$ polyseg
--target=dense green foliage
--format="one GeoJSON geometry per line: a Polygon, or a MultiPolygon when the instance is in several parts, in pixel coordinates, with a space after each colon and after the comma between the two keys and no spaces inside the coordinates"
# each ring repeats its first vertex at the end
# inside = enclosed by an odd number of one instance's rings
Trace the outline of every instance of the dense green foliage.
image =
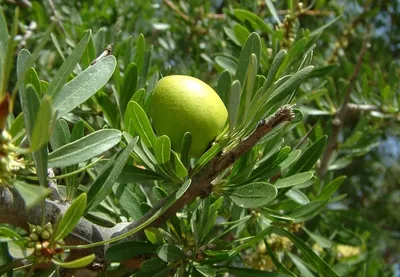
{"type": "Polygon", "coordinates": [[[386,276],[399,274],[400,261],[399,172],[399,73],[400,4],[396,1],[259,1],[97,1],[0,1],[0,276],[45,276],[64,275],[85,268],[103,276],[229,276],[386,276]],[[200,158],[191,158],[188,153],[193,139],[192,134],[185,133],[180,151],[172,150],[169,136],[157,136],[148,115],[151,94],[159,78],[173,74],[194,76],[206,82],[216,90],[228,110],[228,119],[224,130],[200,158]]]}

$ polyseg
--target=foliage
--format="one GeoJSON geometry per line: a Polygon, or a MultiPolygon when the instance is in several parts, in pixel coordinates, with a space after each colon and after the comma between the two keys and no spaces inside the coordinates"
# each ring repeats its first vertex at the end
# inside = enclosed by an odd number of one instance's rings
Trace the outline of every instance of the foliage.
{"type": "Polygon", "coordinates": [[[392,161],[387,161],[388,140],[398,137],[399,103],[398,27],[384,25],[386,20],[399,18],[398,2],[326,1],[178,1],[51,1],[2,1],[0,12],[0,273],[8,276],[65,274],[86,268],[105,276],[392,276],[399,250],[395,243],[400,220],[395,211],[399,193],[392,178],[381,171],[385,166],[397,177],[396,154],[392,161]],[[157,80],[170,74],[184,74],[199,78],[214,87],[229,111],[227,126],[199,159],[188,157],[193,135],[186,133],[179,153],[172,150],[169,136],[157,136],[148,117],[149,99],[157,80]],[[375,207],[384,204],[385,216],[375,207]],[[377,190],[385,199],[377,198],[377,190]]]}

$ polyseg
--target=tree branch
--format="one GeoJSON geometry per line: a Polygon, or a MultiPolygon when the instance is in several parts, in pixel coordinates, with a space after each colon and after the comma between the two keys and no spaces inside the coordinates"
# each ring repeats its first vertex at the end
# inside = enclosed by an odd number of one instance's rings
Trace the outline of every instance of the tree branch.
{"type": "MultiPolygon", "coordinates": [[[[226,169],[261,140],[266,135],[279,125],[290,122],[295,117],[291,107],[286,105],[280,108],[271,116],[267,119],[260,122],[254,132],[246,138],[241,141],[237,146],[228,152],[222,152],[215,157],[192,179],[192,183],[184,195],[173,204],[167,211],[151,224],[151,226],[160,226],[176,213],[182,209],[185,205],[189,204],[198,197],[204,197],[210,195],[212,188],[212,182],[222,171],[226,169]]],[[[132,223],[120,223],[112,228],[106,228],[95,224],[83,218],[80,221],[71,234],[64,239],[66,243],[72,245],[86,244],[96,242],[103,241],[124,233],[138,226],[156,213],[164,205],[165,199],[157,204],[139,220],[132,223]]],[[[41,207],[37,206],[26,212],[24,201],[18,193],[11,188],[4,186],[0,188],[0,223],[8,223],[28,230],[28,222],[34,224],[40,224],[42,214],[41,207]]],[[[69,203],[47,199],[45,202],[45,222],[50,222],[55,223],[59,215],[65,213],[69,206],[69,203]]],[[[102,249],[82,249],[71,251],[71,257],[76,258],[95,252],[98,260],[103,260],[105,247],[102,249]]],[[[132,239],[139,234],[136,234],[127,239],[132,239]]]]}

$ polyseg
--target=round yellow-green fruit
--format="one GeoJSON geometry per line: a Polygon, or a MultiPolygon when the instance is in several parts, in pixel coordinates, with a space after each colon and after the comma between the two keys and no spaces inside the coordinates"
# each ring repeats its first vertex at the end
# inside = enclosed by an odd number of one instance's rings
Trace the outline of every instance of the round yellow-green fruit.
{"type": "Polygon", "coordinates": [[[229,115],[224,104],[215,91],[208,85],[202,81],[193,77],[181,75],[172,75],[163,78],[157,83],[150,97],[150,101],[149,114],[152,120],[153,126],[158,135],[166,135],[170,138],[172,147],[176,152],[180,151],[184,134],[189,131],[192,135],[192,143],[189,152],[189,156],[194,157],[199,157],[209,148],[211,143],[221,132],[229,115]]]}

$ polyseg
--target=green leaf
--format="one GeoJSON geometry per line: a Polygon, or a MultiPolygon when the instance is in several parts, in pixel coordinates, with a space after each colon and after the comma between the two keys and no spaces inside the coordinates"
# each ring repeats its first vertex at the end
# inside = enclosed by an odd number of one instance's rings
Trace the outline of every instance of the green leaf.
{"type": "Polygon", "coordinates": [[[276,77],[276,75],[284,60],[287,55],[287,51],[285,50],[280,50],[276,55],[272,63],[268,73],[267,78],[264,84],[262,91],[264,91],[264,92],[272,86],[276,77]]]}
{"type": "Polygon", "coordinates": [[[5,53],[5,52],[7,48],[8,40],[9,36],[9,32],[8,32],[6,19],[4,15],[3,9],[4,8],[0,7],[0,47],[1,53],[5,53]]]}
{"type": "Polygon", "coordinates": [[[281,22],[279,18],[278,14],[274,6],[274,5],[271,0],[265,0],[267,6],[271,14],[275,20],[278,24],[281,24],[281,22]]]}
{"type": "Polygon", "coordinates": [[[172,262],[186,259],[186,255],[184,253],[181,249],[174,245],[166,244],[164,244],[157,249],[157,254],[160,259],[166,262],[172,262]]]}
{"type": "Polygon", "coordinates": [[[44,199],[51,193],[50,189],[35,185],[31,185],[26,183],[22,181],[17,180],[13,182],[14,189],[15,188],[16,189],[24,201],[27,210],[33,207],[44,199]]]}
{"type": "Polygon", "coordinates": [[[51,135],[51,126],[50,124],[52,119],[52,115],[51,102],[50,97],[45,96],[40,103],[40,107],[37,113],[35,122],[39,122],[33,127],[32,136],[30,145],[32,151],[36,151],[44,145],[48,143],[51,135]]]}
{"type": "Polygon", "coordinates": [[[310,33],[310,37],[319,35],[320,34],[327,28],[334,24],[335,22],[339,20],[342,16],[339,16],[329,22],[323,25],[317,29],[310,33]]]}
{"type": "Polygon", "coordinates": [[[92,263],[95,259],[96,258],[95,254],[91,254],[89,255],[76,260],[65,262],[60,261],[55,259],[52,259],[52,261],[55,265],[66,268],[83,268],[87,266],[92,263]]]}
{"type": "Polygon", "coordinates": [[[24,128],[24,115],[22,111],[14,120],[9,130],[11,137],[16,137],[18,133],[22,131],[24,128]]]}
{"type": "MultiPolygon", "coordinates": [[[[21,97],[23,105],[22,107],[24,114],[25,124],[28,136],[30,143],[32,143],[33,135],[33,131],[36,127],[35,126],[42,123],[36,122],[36,119],[40,105],[39,99],[37,93],[32,85],[28,84],[25,90],[21,91],[21,97]]],[[[47,169],[48,155],[47,146],[45,145],[33,153],[33,156],[40,185],[44,187],[47,185],[47,169]]]]}
{"type": "Polygon", "coordinates": [[[288,253],[288,254],[291,259],[298,269],[302,277],[314,277],[314,275],[307,267],[304,261],[299,258],[298,256],[294,255],[289,252],[288,253]]]}
{"type": "Polygon", "coordinates": [[[50,143],[51,147],[54,151],[62,146],[67,144],[70,140],[70,133],[69,129],[68,124],[64,119],[58,119],[55,124],[55,128],[51,137],[50,138],[50,143]]]}
{"type": "Polygon", "coordinates": [[[102,59],[92,66],[91,66],[78,75],[72,80],[62,87],[60,91],[53,99],[53,109],[58,111],[57,118],[62,117],[87,100],[106,84],[112,75],[116,65],[116,58],[111,55],[102,59]]]}
{"type": "Polygon", "coordinates": [[[145,169],[130,165],[125,165],[122,171],[117,180],[120,183],[139,183],[148,181],[163,180],[162,176],[155,172],[151,171],[145,169]]]}
{"type": "Polygon", "coordinates": [[[238,66],[236,72],[236,79],[239,80],[240,84],[244,84],[248,68],[248,66],[251,60],[251,56],[253,52],[256,55],[257,61],[260,61],[261,51],[261,41],[259,35],[256,33],[251,33],[249,37],[248,37],[242,50],[239,59],[238,66]]]}
{"type": "MultiPolygon", "coordinates": [[[[50,36],[53,43],[56,48],[56,49],[58,53],[65,62],[65,57],[59,43],[57,37],[53,34],[55,33],[51,33],[50,36]]],[[[77,63],[79,61],[78,59],[77,63]]]]}
{"type": "Polygon", "coordinates": [[[171,142],[168,136],[164,135],[157,139],[154,145],[154,151],[156,159],[159,164],[163,165],[167,164],[170,160],[171,148],[171,142]]]}
{"type": "Polygon", "coordinates": [[[124,75],[122,86],[120,90],[119,103],[121,111],[121,114],[124,115],[127,106],[129,101],[132,97],[136,89],[138,78],[138,70],[136,64],[133,62],[131,62],[126,69],[124,75]]]}
{"type": "Polygon", "coordinates": [[[187,169],[181,161],[177,153],[173,152],[173,156],[174,160],[173,159],[175,166],[175,171],[179,178],[184,178],[188,175],[188,171],[187,169]]]}
{"type": "Polygon", "coordinates": [[[74,200],[63,215],[56,228],[52,237],[52,242],[56,242],[60,240],[65,238],[69,233],[71,233],[81,218],[85,210],[87,197],[86,193],[82,193],[74,200]]]}
{"type": "Polygon", "coordinates": [[[343,183],[344,181],[347,177],[345,176],[340,176],[336,178],[324,187],[321,193],[318,197],[319,200],[329,200],[331,197],[338,189],[343,183]]]}
{"type": "Polygon", "coordinates": [[[315,201],[307,204],[298,208],[292,212],[287,215],[295,219],[294,223],[303,222],[310,219],[314,217],[324,210],[327,203],[327,201],[315,201]]]}
{"type": "Polygon", "coordinates": [[[259,30],[265,33],[272,33],[273,31],[270,26],[265,23],[264,20],[257,15],[249,11],[241,9],[234,9],[234,15],[243,23],[247,21],[251,24],[254,29],[259,30]]]}
{"type": "Polygon", "coordinates": [[[235,80],[232,84],[231,87],[231,91],[228,102],[228,110],[229,128],[230,132],[232,132],[236,124],[239,107],[241,96],[241,86],[239,81],[235,80]]]}
{"type": "Polygon", "coordinates": [[[241,111],[240,118],[240,122],[244,122],[252,119],[248,119],[248,114],[250,106],[251,100],[252,100],[255,83],[257,73],[258,69],[258,61],[256,55],[253,53],[249,62],[246,75],[245,84],[243,88],[243,92],[241,96],[240,111],[241,111]]]}
{"type": "Polygon", "coordinates": [[[22,246],[15,241],[10,241],[6,244],[8,245],[8,249],[9,255],[13,258],[18,260],[20,259],[24,259],[30,256],[34,253],[35,249],[33,248],[27,248],[24,246],[22,246]]]}
{"type": "Polygon", "coordinates": [[[304,172],[286,178],[280,179],[274,184],[275,187],[279,189],[280,188],[292,187],[303,183],[309,180],[313,177],[313,173],[311,172],[304,172]]]}
{"type": "Polygon", "coordinates": [[[199,172],[205,165],[221,151],[223,147],[218,143],[215,143],[209,150],[200,157],[192,171],[191,176],[193,176],[199,172]]]}
{"type": "Polygon", "coordinates": [[[105,199],[121,172],[130,156],[132,150],[137,141],[137,139],[128,144],[125,148],[113,156],[107,163],[103,168],[94,181],[87,194],[88,198],[86,212],[93,209],[105,199]]]}
{"type": "Polygon", "coordinates": [[[157,246],[150,243],[143,242],[137,241],[126,241],[124,242],[118,243],[110,246],[107,251],[105,255],[105,259],[110,262],[117,262],[129,259],[139,255],[148,254],[152,254],[156,252],[157,246]]]}
{"type": "Polygon", "coordinates": [[[256,182],[248,184],[235,188],[227,193],[230,199],[237,205],[244,208],[253,208],[260,207],[266,205],[275,199],[277,195],[277,189],[272,185],[268,183],[264,182],[256,182]]]}
{"type": "Polygon", "coordinates": [[[134,58],[133,59],[136,64],[137,64],[137,68],[141,71],[143,70],[145,55],[146,46],[145,43],[145,38],[143,34],[140,34],[136,40],[136,45],[134,58]]]}
{"type": "Polygon", "coordinates": [[[30,84],[28,84],[24,90],[21,97],[24,99],[23,102],[22,110],[24,114],[25,124],[26,129],[29,140],[31,141],[32,137],[32,135],[35,125],[35,120],[37,116],[37,113],[40,107],[40,101],[36,91],[34,87],[30,84]]]}
{"type": "Polygon", "coordinates": [[[115,194],[121,206],[134,221],[138,220],[142,217],[144,213],[142,209],[141,208],[140,202],[138,198],[135,193],[124,184],[119,184],[115,192],[115,194]]]}
{"type": "Polygon", "coordinates": [[[228,102],[230,89],[231,87],[232,79],[231,75],[229,71],[226,70],[222,72],[219,78],[217,87],[217,91],[220,97],[224,103],[227,108],[228,106],[228,102]]]}
{"type": "Polygon", "coordinates": [[[89,29],[80,41],[72,52],[64,62],[58,70],[56,74],[53,78],[48,89],[47,94],[51,96],[56,100],[63,92],[63,86],[65,82],[74,69],[76,65],[79,61],[82,55],[85,50],[90,38],[91,32],[89,29]]]}
{"type": "Polygon", "coordinates": [[[120,142],[121,138],[121,133],[119,130],[111,129],[103,129],[90,134],[80,139],[67,144],[57,149],[49,154],[49,167],[63,167],[75,164],[86,161],[101,154],[110,149],[120,142]]]}
{"type": "Polygon", "coordinates": [[[327,136],[325,135],[312,144],[292,166],[287,174],[292,175],[299,172],[302,172],[310,170],[318,160],[322,154],[326,144],[327,140],[327,136]]]}
{"type": "Polygon", "coordinates": [[[113,127],[113,128],[117,127],[117,123],[119,119],[119,112],[117,106],[110,98],[110,96],[105,93],[101,91],[96,94],[96,98],[99,105],[101,107],[101,111],[103,112],[105,119],[109,124],[109,126],[113,127]]]}
{"type": "Polygon", "coordinates": [[[332,246],[332,244],[330,240],[314,233],[308,230],[304,227],[303,228],[303,229],[310,237],[313,240],[320,246],[323,248],[325,248],[330,249],[332,246]]]}
{"type": "Polygon", "coordinates": [[[197,271],[203,276],[208,277],[212,277],[217,276],[216,273],[217,275],[216,269],[209,267],[211,266],[203,265],[197,265],[195,264],[194,266],[197,271]]]}
{"type": "Polygon", "coordinates": [[[275,104],[279,101],[283,99],[296,90],[305,79],[312,71],[314,67],[315,66],[308,66],[297,72],[273,92],[268,101],[268,104],[271,106],[275,104]]]}
{"type": "MultiPolygon", "coordinates": [[[[0,227],[0,237],[5,237],[9,239],[10,240],[17,241],[21,240],[23,241],[25,239],[22,236],[13,230],[6,227],[0,227]]],[[[7,240],[1,239],[1,240],[2,242],[7,240]]],[[[20,242],[22,243],[20,244],[24,244],[24,242],[20,242]]]]}
{"type": "Polygon", "coordinates": [[[240,46],[244,46],[247,38],[249,37],[250,33],[250,31],[245,27],[239,24],[235,24],[233,27],[233,31],[236,38],[239,41],[240,45],[240,46]]]}
{"type": "Polygon", "coordinates": [[[188,166],[189,162],[189,151],[191,146],[192,140],[192,136],[190,132],[186,132],[183,137],[182,141],[181,150],[180,152],[181,156],[180,160],[181,160],[184,166],[188,166]]]}
{"type": "Polygon", "coordinates": [[[158,271],[163,269],[167,267],[167,263],[158,258],[153,258],[143,262],[140,267],[140,270],[145,272],[158,271]]]}
{"type": "Polygon", "coordinates": [[[42,93],[40,81],[36,71],[33,67],[30,67],[27,72],[26,75],[25,80],[25,84],[32,84],[39,96],[40,98],[42,95],[42,93]]]}
{"type": "Polygon", "coordinates": [[[235,74],[237,66],[237,62],[233,59],[229,57],[225,56],[217,55],[215,58],[215,62],[226,71],[231,74],[235,74]]]}
{"type": "Polygon", "coordinates": [[[139,104],[134,101],[130,101],[127,107],[124,118],[125,126],[129,126],[132,123],[135,129],[146,146],[150,148],[153,148],[155,144],[157,139],[149,120],[145,112],[139,104]]]}
{"type": "Polygon", "coordinates": [[[153,49],[153,45],[150,45],[146,51],[145,52],[144,58],[143,61],[143,66],[139,67],[140,62],[139,61],[137,62],[140,74],[139,75],[138,84],[138,88],[143,88],[145,85],[149,70],[150,66],[151,57],[153,49]]]}
{"type": "Polygon", "coordinates": [[[290,190],[286,191],[288,189],[283,189],[281,192],[282,195],[284,192],[286,196],[295,202],[300,204],[303,205],[310,203],[310,201],[309,199],[303,192],[296,188],[291,188],[290,190]],[[282,192],[283,190],[283,193],[282,192]]]}

